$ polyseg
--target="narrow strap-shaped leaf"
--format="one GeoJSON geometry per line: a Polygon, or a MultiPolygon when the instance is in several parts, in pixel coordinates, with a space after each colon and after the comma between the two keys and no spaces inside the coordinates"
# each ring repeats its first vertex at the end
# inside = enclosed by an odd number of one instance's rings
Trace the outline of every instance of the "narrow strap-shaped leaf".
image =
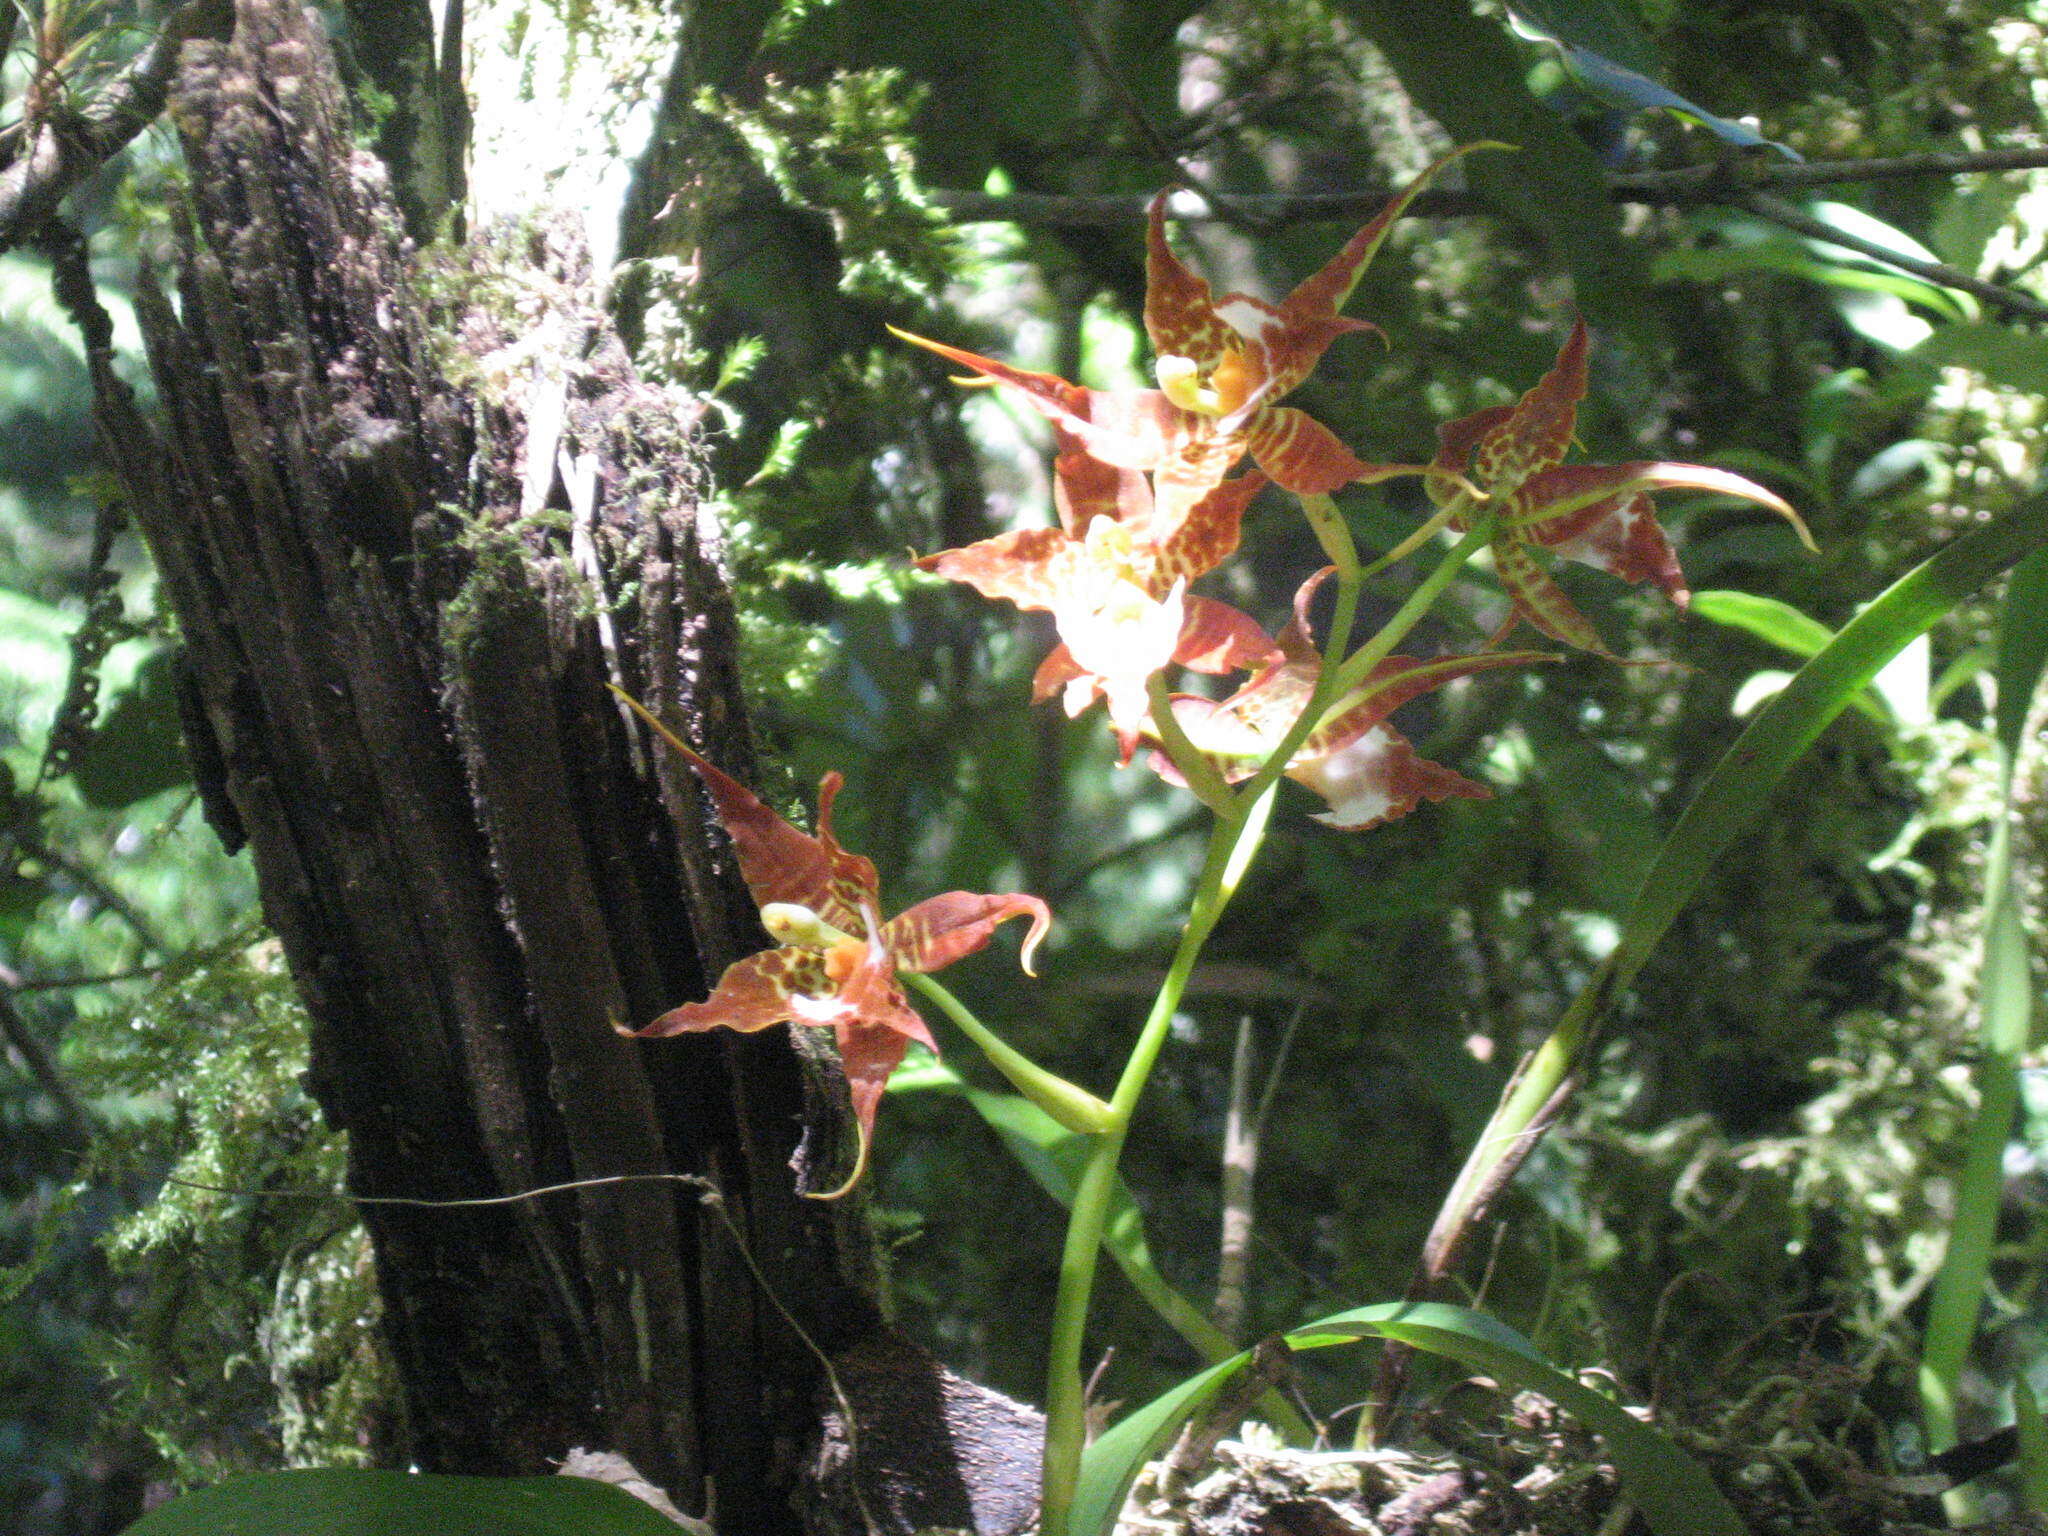
{"type": "Polygon", "coordinates": [[[1994,524],[1955,540],[1903,577],[1845,627],[1754,720],[1713,771],[1668,838],[1627,918],[1610,966],[1626,986],[1733,838],[1759,815],[1784,772],[1892,657],[1985,583],[2032,550],[2048,544],[2048,498],[2038,498],[1994,524]]]}
{"type": "Polygon", "coordinates": [[[1612,1005],[1624,993],[1674,919],[1738,835],[1761,815],[1788,767],[1897,653],[1982,585],[2048,541],[2048,496],[2037,496],[1998,522],[1957,539],[1902,577],[1829,642],[1755,718],[1718,763],[1666,839],[1623,920],[1619,943],[1546,1041],[1524,1060],[1449,1194],[1428,1242],[1431,1272],[1442,1273],[1466,1231],[1469,1207],[1504,1158],[1527,1155],[1528,1131],[1572,1073],[1612,1005]]]}
{"type": "Polygon", "coordinates": [[[1980,1099],[1969,1133],[1946,1254],[1931,1291],[1920,1373],[1923,1418],[1930,1446],[1938,1452],[1956,1443],[1956,1392],[1976,1334],[2005,1185],[2004,1154],[2020,1099],[2020,1068],[2035,1029],[2028,940],[2017,895],[2012,856],[2012,788],[2026,720],[2048,658],[2048,550],[2036,550],[2014,570],[2001,611],[1997,668],[1998,694],[1995,724],[2002,794],[1985,861],[1984,954],[1978,989],[1979,1033],[1983,1052],[1975,1072],[1980,1099]]]}
{"type": "Polygon", "coordinates": [[[2037,550],[2014,568],[2001,614],[1998,645],[1996,731],[2010,773],[2019,756],[2025,722],[2048,660],[2048,550],[2037,550]]]}

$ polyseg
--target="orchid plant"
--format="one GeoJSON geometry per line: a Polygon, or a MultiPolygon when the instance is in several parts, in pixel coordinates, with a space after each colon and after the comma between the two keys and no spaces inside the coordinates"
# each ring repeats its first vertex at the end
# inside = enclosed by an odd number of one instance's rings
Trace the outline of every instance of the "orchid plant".
{"type": "Polygon", "coordinates": [[[1023,609],[1050,611],[1060,642],[1038,669],[1033,691],[1078,716],[1102,701],[1123,763],[1136,760],[1200,798],[1214,819],[1181,940],[1106,1100],[1027,1061],[939,985],[930,973],[982,947],[1007,918],[1026,917],[1025,969],[1051,918],[1035,895],[946,893],[884,921],[875,867],[834,840],[830,819],[838,775],[821,785],[816,835],[801,832],[681,742],[668,738],[701,777],[776,946],[731,966],[708,999],[677,1007],[637,1032],[651,1037],[720,1027],[752,1031],[787,1021],[835,1030],[860,1136],[853,1180],[864,1168],[883,1085],[912,1042],[934,1043],[900,987],[906,980],[955,1021],[1030,1102],[1091,1144],[1074,1196],[1051,1329],[1041,1533],[1071,1536],[1084,1433],[1083,1333],[1125,1136],[1197,959],[1260,846],[1282,775],[1305,785],[1327,804],[1317,819],[1343,834],[1367,831],[1431,801],[1487,796],[1485,786],[1419,756],[1389,721],[1401,705],[1461,677],[1557,659],[1548,652],[1502,648],[1522,622],[1560,644],[1609,655],[1597,631],[1543,570],[1540,556],[1579,561],[1686,603],[1687,590],[1650,498],[1660,490],[1698,490],[1743,499],[1804,526],[1780,496],[1724,469],[1658,462],[1567,464],[1592,340],[1574,323],[1553,368],[1518,401],[1443,424],[1436,456],[1425,464],[1373,464],[1355,455],[1329,427],[1283,402],[1342,336],[1375,328],[1341,310],[1407,204],[1454,155],[1430,168],[1278,305],[1242,293],[1215,294],[1168,243],[1164,193],[1149,207],[1144,322],[1155,356],[1156,389],[1098,390],[899,331],[970,374],[963,382],[1012,390],[1051,423],[1058,527],[1025,528],[919,559],[921,568],[1023,609]],[[1247,504],[1270,484],[1296,499],[1330,561],[1300,583],[1291,620],[1274,635],[1238,609],[1189,589],[1234,556],[1247,504]],[[1507,616],[1483,649],[1428,657],[1395,653],[1454,577],[1484,551],[1509,597],[1507,616]],[[1380,559],[1365,563],[1331,494],[1346,485],[1418,477],[1435,514],[1380,559]],[[1359,644],[1353,636],[1364,579],[1443,537],[1452,541],[1392,617],[1359,644]],[[1246,680],[1224,696],[1173,691],[1180,670],[1246,680]],[[1331,617],[1318,641],[1310,604],[1334,583],[1331,617]]]}

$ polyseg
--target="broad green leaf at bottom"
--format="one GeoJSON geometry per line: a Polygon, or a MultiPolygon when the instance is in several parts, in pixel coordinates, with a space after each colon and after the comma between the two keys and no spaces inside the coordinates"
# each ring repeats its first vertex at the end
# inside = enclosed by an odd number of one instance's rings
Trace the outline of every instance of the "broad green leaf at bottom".
{"type": "Polygon", "coordinates": [[[681,1528],[654,1508],[608,1484],[577,1476],[500,1478],[336,1469],[301,1469],[250,1474],[191,1492],[158,1508],[127,1529],[126,1536],[676,1536],[681,1528]]]}

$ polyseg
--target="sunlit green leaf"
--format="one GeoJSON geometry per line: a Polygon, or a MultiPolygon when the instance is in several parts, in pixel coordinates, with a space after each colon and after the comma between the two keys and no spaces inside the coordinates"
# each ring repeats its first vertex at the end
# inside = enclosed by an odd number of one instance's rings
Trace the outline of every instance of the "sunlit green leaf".
{"type": "MultiPolygon", "coordinates": [[[[1741,629],[1802,659],[1817,655],[1835,637],[1830,629],[1779,599],[1738,591],[1714,590],[1693,593],[1691,612],[1710,621],[1741,629]]],[[[1779,692],[1792,678],[1788,672],[1758,672],[1743,685],[1731,707],[1734,714],[1745,717],[1764,698],[1779,692]]],[[[1851,700],[1852,706],[1879,724],[1890,727],[1896,724],[1889,705],[1880,692],[1867,688],[1858,691],[1851,700]]]]}
{"type": "Polygon", "coordinates": [[[1770,148],[1791,161],[1804,159],[1796,151],[1743,125],[1713,113],[1669,89],[1645,72],[1645,62],[1627,63],[1614,56],[1612,42],[1601,52],[1601,44],[1614,34],[1612,7],[1562,0],[1533,4],[1525,0],[1509,12],[1517,33],[1556,48],[1570,74],[1581,86],[1607,104],[1630,111],[1665,110],[1697,124],[1727,142],[1743,149],[1770,148]],[[1601,26],[1598,41],[1580,30],[1580,12],[1596,13],[1586,20],[1601,26]]]}
{"type": "Polygon", "coordinates": [[[1728,590],[1708,590],[1693,593],[1690,612],[1700,617],[1743,630],[1773,645],[1806,659],[1818,654],[1835,637],[1832,630],[1783,601],[1768,596],[1728,590]]]}

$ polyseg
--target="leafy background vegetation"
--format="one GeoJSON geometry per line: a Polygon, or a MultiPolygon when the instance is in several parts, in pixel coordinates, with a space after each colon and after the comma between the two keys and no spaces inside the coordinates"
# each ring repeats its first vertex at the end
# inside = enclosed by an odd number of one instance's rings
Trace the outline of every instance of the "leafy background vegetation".
{"type": "MultiPolygon", "coordinates": [[[[1298,401],[1371,457],[1426,457],[1436,421],[1512,398],[1542,371],[1574,312],[1597,324],[1594,393],[1579,425],[1589,459],[1677,458],[1740,468],[1797,501],[1821,550],[1730,504],[1674,502],[1668,519],[1693,586],[1766,595],[1833,629],[1916,558],[2018,499],[2037,477],[2048,349],[2010,315],[1729,203],[1606,205],[1601,171],[1781,163],[1779,151],[1596,97],[1531,30],[1571,36],[1812,161],[2036,147],[2048,78],[2048,16],[2021,5],[1564,3],[1525,7],[1517,35],[1489,8],[1268,0],[1017,7],[834,0],[730,16],[734,38],[699,38],[701,91],[663,120],[686,197],[619,290],[645,366],[706,390],[760,730],[790,800],[829,766],[848,775],[840,833],[878,862],[895,902],[950,889],[1031,888],[1061,914],[1040,985],[1022,991],[994,958],[961,971],[960,991],[1038,1060],[1096,1087],[1112,1078],[1194,870],[1191,804],[1138,769],[1116,770],[1102,724],[1027,705],[1048,628],[906,571],[903,558],[1049,516],[1044,435],[1028,413],[887,338],[885,321],[1102,385],[1140,375],[1142,248],[1130,214],[955,223],[958,194],[1112,198],[1198,175],[1216,189],[1294,194],[1386,189],[1481,123],[1524,148],[1471,162],[1487,211],[1404,223],[1349,306],[1387,334],[1340,344],[1298,401]],[[1499,101],[1528,103],[1520,136],[1499,128],[1499,101]]],[[[343,1204],[166,1187],[163,1177],[276,1194],[336,1187],[339,1154],[297,1087],[299,1028],[240,862],[206,830],[177,745],[173,652],[146,564],[96,477],[81,356],[32,255],[0,259],[0,1004],[5,1013],[0,1442],[9,1523],[39,1533],[118,1526],[148,1486],[266,1464],[364,1460],[388,1411],[363,1248],[343,1204]]],[[[1971,1108],[1984,849],[1997,798],[1988,602],[1959,610],[1820,740],[1641,976],[1584,1099],[1522,1175],[1466,1272],[1471,1293],[1565,1362],[1610,1372],[1708,1445],[1764,1443],[1777,1425],[1911,1464],[1919,1336],[1971,1108]]],[[[1791,655],[1762,636],[1569,572],[1564,582],[1624,657],[1469,679],[1402,716],[1417,747],[1496,791],[1348,839],[1283,813],[1270,854],[1214,941],[1126,1159],[1161,1270],[1193,1297],[1215,1289],[1222,1122],[1241,1028],[1277,1077],[1262,1155],[1246,1337],[1402,1291],[1439,1198],[1513,1065],[1592,971],[1662,834],[1791,655]]],[[[1035,1396],[1061,1216],[956,1097],[905,1092],[885,1106],[876,1185],[901,1320],[977,1380],[1035,1396]]],[[[1870,179],[1785,194],[1810,216],[2034,293],[2048,240],[2041,172],[1870,179]]],[[[643,136],[674,29],[663,13],[491,7],[472,18],[482,160],[535,101],[569,112],[571,85],[535,62],[568,41],[620,83],[595,145],[643,136]]],[[[1990,1428],[2015,1375],[2041,1375],[2048,1096],[2026,1078],[1965,1425],[1990,1428]]],[[[1181,233],[1219,283],[1274,295],[1317,266],[1347,226],[1251,208],[1181,233]]],[[[149,138],[73,208],[116,295],[150,236],[166,146],[149,138]]],[[[1099,1323],[1107,1397],[1142,1401],[1196,1363],[1133,1293],[1111,1283],[1099,1323]]],[[[1235,602],[1276,620],[1314,545],[1280,503],[1255,511],[1235,602]]],[[[1473,644],[1500,619],[1500,588],[1475,570],[1412,647],[1473,644]]],[[[2015,856],[2029,932],[2040,935],[2041,762],[2021,762],[2015,856]]],[[[1340,497],[1366,545],[1388,548],[1423,515],[1418,493],[1340,497]]],[[[1357,1363],[1314,1362],[1308,1390],[1324,1414],[1364,1395],[1357,1363]]],[[[118,55],[130,16],[89,17],[118,55]]]]}

